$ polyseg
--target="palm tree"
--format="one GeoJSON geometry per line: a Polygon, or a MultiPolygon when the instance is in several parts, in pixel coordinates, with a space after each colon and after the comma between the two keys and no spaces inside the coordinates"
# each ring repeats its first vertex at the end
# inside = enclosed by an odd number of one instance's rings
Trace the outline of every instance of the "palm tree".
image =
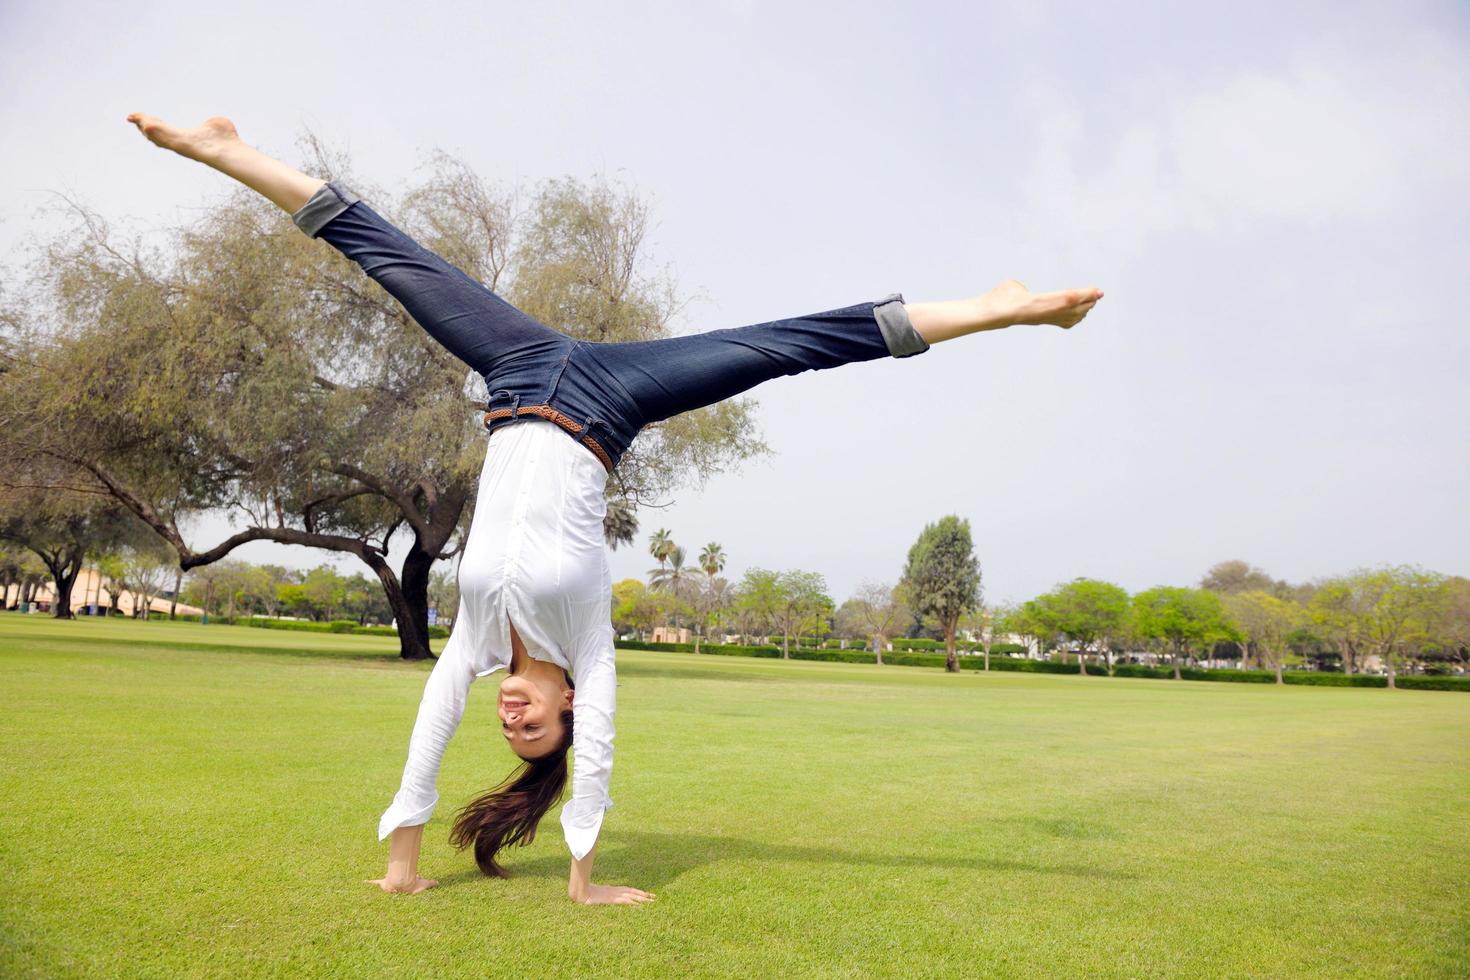
{"type": "Polygon", "coordinates": [[[667,555],[667,565],[661,564],[660,568],[649,570],[650,584],[652,589],[677,593],[689,581],[690,572],[684,568],[685,552],[681,546],[673,545],[667,555]]]}
{"type": "Polygon", "coordinates": [[[649,552],[660,564],[661,570],[674,545],[670,532],[666,529],[660,529],[649,538],[649,552]]]}
{"type": "Polygon", "coordinates": [[[707,577],[711,579],[719,572],[723,570],[726,561],[726,557],[720,544],[712,542],[705,546],[700,555],[699,562],[707,577]]]}
{"type": "MultiPolygon", "coordinates": [[[[691,573],[684,568],[685,552],[681,546],[672,546],[667,556],[667,567],[650,570],[650,585],[652,589],[669,593],[676,600],[685,598],[691,584],[691,573]]],[[[675,629],[679,628],[679,619],[675,603],[673,616],[675,629]]]]}
{"type": "Polygon", "coordinates": [[[604,521],[604,535],[609,548],[614,550],[621,544],[632,544],[638,529],[638,523],[635,510],[624,500],[620,499],[609,503],[604,521]]]}

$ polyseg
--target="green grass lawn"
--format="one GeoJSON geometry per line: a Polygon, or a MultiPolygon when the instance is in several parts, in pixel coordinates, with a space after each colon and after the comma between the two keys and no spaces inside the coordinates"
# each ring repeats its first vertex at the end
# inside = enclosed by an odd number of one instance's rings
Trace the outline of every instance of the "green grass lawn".
{"type": "Polygon", "coordinates": [[[772,975],[1467,976],[1470,964],[1470,698],[1462,693],[1173,682],[766,661],[631,651],[620,653],[618,756],[596,878],[657,891],[646,907],[581,907],[565,899],[567,856],[553,810],[532,847],[510,851],[511,881],[488,880],[446,841],[453,809],[509,771],[512,760],[495,727],[493,679],[480,682],[440,775],[441,805],[425,835],[422,870],[442,885],[419,896],[386,895],[364,881],[386,865],[375,823],[396,789],[427,666],[398,663],[393,639],[166,623],[72,622],[0,613],[0,862],[0,976],[125,975],[772,975]]]}

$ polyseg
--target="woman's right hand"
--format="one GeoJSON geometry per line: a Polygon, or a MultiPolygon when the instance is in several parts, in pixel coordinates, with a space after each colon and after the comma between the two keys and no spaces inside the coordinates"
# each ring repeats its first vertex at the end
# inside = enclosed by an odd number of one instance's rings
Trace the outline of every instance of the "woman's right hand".
{"type": "Polygon", "coordinates": [[[438,881],[424,878],[415,874],[412,879],[399,879],[389,875],[379,879],[367,880],[371,883],[378,885],[383,891],[393,893],[415,894],[436,886],[438,881]]]}

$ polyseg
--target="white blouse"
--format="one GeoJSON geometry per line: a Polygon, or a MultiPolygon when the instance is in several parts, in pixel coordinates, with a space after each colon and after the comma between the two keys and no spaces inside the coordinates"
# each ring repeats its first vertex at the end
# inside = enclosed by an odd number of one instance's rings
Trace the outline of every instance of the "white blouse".
{"type": "Polygon", "coordinates": [[[427,681],[412,734],[400,789],[379,823],[380,841],[397,827],[426,824],[437,803],[436,778],[445,746],[460,722],[471,682],[511,665],[510,625],[512,621],[530,656],[563,667],[575,681],[572,793],[560,816],[564,835],[574,859],[584,858],[596,842],[605,810],[613,804],[607,793],[612,769],[616,680],[611,609],[611,580],[603,528],[608,471],[592,453],[549,420],[531,417],[496,429],[491,435],[479,484],[476,508],[459,570],[460,604],[449,639],[427,681]]]}

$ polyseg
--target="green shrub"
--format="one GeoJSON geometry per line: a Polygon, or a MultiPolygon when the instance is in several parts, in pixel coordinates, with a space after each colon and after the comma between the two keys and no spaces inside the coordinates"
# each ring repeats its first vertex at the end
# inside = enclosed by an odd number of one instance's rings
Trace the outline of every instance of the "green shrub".
{"type": "Polygon", "coordinates": [[[875,655],[870,651],[847,649],[849,650],[823,649],[819,650],[805,649],[791,649],[791,659],[815,661],[857,663],[876,664],[875,655]]]}
{"type": "MultiPolygon", "coordinates": [[[[1080,672],[1077,664],[1034,660],[1008,655],[1025,649],[1015,644],[998,644],[992,647],[990,670],[999,671],[1076,675],[1080,672]]],[[[1386,678],[1374,675],[1348,675],[1311,671],[1290,670],[1283,673],[1284,683],[1328,686],[1385,687],[1386,678]]],[[[1270,670],[1213,669],[1181,667],[1181,679],[1239,683],[1275,683],[1275,672],[1270,670]]],[[[794,660],[875,664],[874,654],[867,650],[812,649],[792,647],[789,656],[794,660]]],[[[1400,675],[1396,680],[1400,687],[1421,689],[1470,691],[1470,677],[1400,675]]],[[[779,646],[754,646],[706,644],[700,646],[701,654],[779,659],[783,655],[779,646]]],[[[884,665],[943,668],[946,660],[943,652],[884,652],[884,665]]],[[[1123,663],[1115,665],[1112,676],[1160,679],[1173,679],[1173,667],[1123,663]]],[[[684,653],[693,653],[694,644],[629,641],[617,641],[618,648],[684,653]]],[[[962,670],[983,671],[984,655],[968,654],[957,657],[962,670]]],[[[1088,676],[1107,676],[1106,667],[1101,663],[1088,661],[1088,676]]]]}
{"type": "Polygon", "coordinates": [[[1402,687],[1423,690],[1439,690],[1470,691],[1470,677],[1437,675],[1401,675],[1396,677],[1396,685],[1402,687]]]}

